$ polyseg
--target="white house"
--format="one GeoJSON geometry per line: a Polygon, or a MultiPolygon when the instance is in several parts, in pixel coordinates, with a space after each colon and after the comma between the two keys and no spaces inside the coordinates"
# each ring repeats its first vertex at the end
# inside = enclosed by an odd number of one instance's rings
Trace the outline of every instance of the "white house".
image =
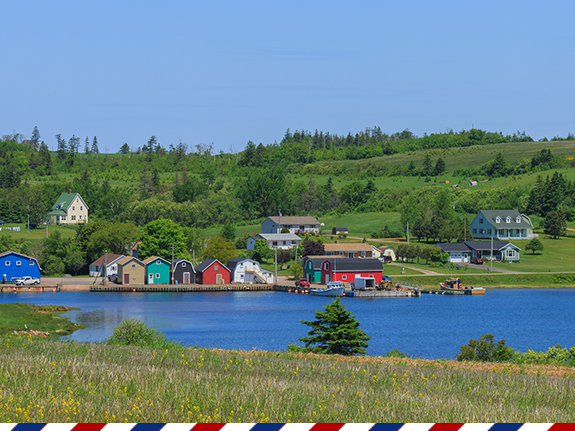
{"type": "Polygon", "coordinates": [[[287,250],[297,246],[301,239],[300,237],[294,234],[290,233],[280,234],[282,233],[270,234],[261,233],[251,237],[247,241],[247,250],[254,250],[256,240],[263,239],[267,241],[270,248],[275,248],[283,250],[287,250]]]}
{"type": "Polygon", "coordinates": [[[117,262],[126,256],[123,255],[109,253],[105,254],[95,261],[90,264],[89,268],[89,272],[90,276],[94,277],[101,276],[112,276],[117,275],[117,262]],[[106,270],[104,272],[104,266],[107,266],[106,270]]]}
{"type": "Polygon", "coordinates": [[[282,216],[280,217],[268,217],[263,221],[261,223],[262,227],[261,232],[264,234],[277,234],[281,233],[282,229],[287,229],[292,234],[315,233],[319,233],[320,223],[315,217],[307,216],[300,217],[286,216],[282,216]]]}
{"type": "Polygon", "coordinates": [[[50,223],[55,224],[69,224],[88,223],[88,207],[79,193],[72,193],[70,189],[67,193],[62,193],[48,214],[50,217],[50,223]]]}
{"type": "Polygon", "coordinates": [[[233,283],[265,283],[272,284],[274,281],[274,276],[272,272],[265,270],[263,270],[258,262],[250,259],[238,257],[227,262],[226,266],[230,269],[231,273],[230,281],[233,283]]]}

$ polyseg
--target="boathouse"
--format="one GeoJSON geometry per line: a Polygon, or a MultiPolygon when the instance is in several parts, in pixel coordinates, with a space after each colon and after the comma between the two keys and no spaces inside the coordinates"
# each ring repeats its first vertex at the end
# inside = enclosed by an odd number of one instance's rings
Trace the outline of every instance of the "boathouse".
{"type": "Polygon", "coordinates": [[[156,256],[152,256],[142,261],[145,265],[146,269],[146,284],[169,284],[170,280],[170,263],[166,260],[160,257],[156,256]]]}
{"type": "Polygon", "coordinates": [[[28,276],[35,278],[42,278],[40,273],[41,269],[36,258],[12,251],[7,251],[0,254],[0,282],[9,282],[13,279],[28,276]]]}
{"type": "Polygon", "coordinates": [[[119,254],[106,253],[98,259],[90,264],[89,269],[89,275],[93,277],[106,276],[113,276],[117,275],[117,262],[126,256],[119,254]]]}
{"type": "Polygon", "coordinates": [[[196,283],[203,284],[230,284],[230,270],[224,265],[216,259],[208,258],[203,261],[195,268],[196,272],[196,283]]]}
{"type": "Polygon", "coordinates": [[[256,283],[273,284],[274,280],[274,275],[271,271],[263,270],[257,261],[245,258],[238,257],[228,261],[226,265],[231,272],[231,283],[256,283]]]}
{"type": "Polygon", "coordinates": [[[172,284],[192,284],[196,283],[196,272],[191,261],[184,259],[175,259],[172,270],[172,284]]]}
{"type": "Polygon", "coordinates": [[[144,263],[135,257],[131,256],[128,256],[118,262],[118,272],[117,276],[116,283],[121,284],[145,284],[146,276],[146,268],[144,263]]]}
{"type": "Polygon", "coordinates": [[[381,262],[377,259],[338,258],[334,259],[325,259],[321,265],[321,283],[326,284],[331,281],[337,281],[345,283],[354,282],[356,277],[374,278],[376,283],[381,282],[383,275],[383,267],[381,262]]]}

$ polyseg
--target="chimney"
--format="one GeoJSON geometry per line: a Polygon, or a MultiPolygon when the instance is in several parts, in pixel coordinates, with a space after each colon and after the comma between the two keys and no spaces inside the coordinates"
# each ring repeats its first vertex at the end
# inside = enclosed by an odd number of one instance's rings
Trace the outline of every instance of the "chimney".
{"type": "Polygon", "coordinates": [[[68,193],[71,194],[71,189],[70,190],[69,188],[68,193]]]}

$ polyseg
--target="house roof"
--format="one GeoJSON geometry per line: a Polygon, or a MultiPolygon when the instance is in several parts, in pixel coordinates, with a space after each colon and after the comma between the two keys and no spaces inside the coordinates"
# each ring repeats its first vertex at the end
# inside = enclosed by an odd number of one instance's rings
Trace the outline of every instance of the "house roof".
{"type": "Polygon", "coordinates": [[[499,229],[520,228],[534,228],[529,218],[515,210],[481,210],[475,218],[480,217],[482,214],[486,222],[499,229]],[[501,220],[498,224],[496,220],[499,215],[501,220]],[[520,217],[520,222],[516,221],[517,217],[520,217]],[[507,222],[507,217],[510,217],[510,222],[507,222]]]}
{"type": "MultiPolygon", "coordinates": [[[[319,221],[315,217],[307,216],[300,216],[302,217],[294,216],[281,216],[281,224],[284,225],[315,225],[315,224],[319,225],[319,221]]],[[[267,217],[276,223],[280,223],[280,217],[275,216],[267,217]]]]}
{"type": "Polygon", "coordinates": [[[122,265],[122,266],[126,264],[131,260],[134,260],[141,264],[145,266],[145,265],[142,261],[137,258],[133,256],[126,256],[126,257],[118,261],[118,265],[122,265]]]}
{"type": "Polygon", "coordinates": [[[84,205],[88,209],[88,207],[82,198],[78,193],[62,193],[50,210],[62,210],[66,211],[74,201],[77,197],[81,199],[84,205]]]}
{"type": "Polygon", "coordinates": [[[104,260],[108,259],[106,260],[108,265],[113,263],[117,260],[124,257],[124,255],[120,254],[116,254],[108,253],[106,258],[106,254],[103,255],[99,258],[90,264],[90,266],[100,266],[104,264],[104,260]]]}
{"type": "Polygon", "coordinates": [[[375,259],[367,258],[369,259],[349,258],[332,259],[325,259],[322,261],[329,261],[332,263],[334,272],[359,271],[383,271],[382,263],[379,259],[375,259]]]}
{"type": "Polygon", "coordinates": [[[319,270],[321,269],[321,265],[324,261],[328,261],[333,262],[334,259],[338,259],[338,262],[343,259],[347,259],[345,257],[341,256],[307,256],[302,259],[306,259],[304,265],[306,265],[308,260],[312,261],[313,266],[315,270],[319,270]]]}
{"type": "Polygon", "coordinates": [[[472,251],[471,250],[466,244],[462,243],[439,243],[435,245],[439,247],[445,252],[450,253],[469,253],[472,251]]]}
{"type": "Polygon", "coordinates": [[[366,243],[336,243],[334,244],[324,244],[324,248],[326,252],[331,251],[352,251],[357,252],[366,251],[373,251],[370,245],[366,243]]]}
{"type": "Polygon", "coordinates": [[[196,272],[196,270],[194,268],[194,264],[190,261],[187,259],[178,259],[174,260],[174,266],[172,269],[174,272],[180,263],[181,264],[182,262],[189,263],[192,268],[192,271],[196,272]]]}
{"type": "Polygon", "coordinates": [[[347,227],[343,227],[339,226],[341,227],[334,227],[331,229],[338,231],[348,231],[348,228],[347,227]]]}
{"type": "Polygon", "coordinates": [[[170,266],[170,262],[167,261],[167,260],[157,256],[151,256],[146,259],[142,261],[145,265],[147,265],[152,262],[158,259],[162,260],[165,263],[169,266],[170,266]]]}
{"type": "Polygon", "coordinates": [[[0,253],[0,258],[12,254],[35,261],[38,266],[38,267],[40,270],[42,269],[39,264],[36,258],[30,256],[24,255],[24,254],[9,250],[9,251],[4,252],[0,253]]]}
{"type": "Polygon", "coordinates": [[[195,267],[196,272],[203,272],[213,264],[216,262],[220,264],[222,267],[231,272],[228,267],[222,264],[219,260],[211,258],[208,258],[203,261],[198,265],[195,267]]]}
{"type": "MultiPolygon", "coordinates": [[[[491,241],[487,240],[485,241],[465,241],[465,244],[469,246],[471,249],[485,251],[490,251],[492,248],[491,241]]],[[[510,246],[515,248],[515,249],[519,250],[521,249],[508,241],[493,241],[493,251],[497,251],[501,250],[510,246]]]]}
{"type": "Polygon", "coordinates": [[[264,233],[260,233],[255,236],[266,240],[267,241],[301,241],[300,237],[294,234],[290,233],[284,233],[272,234],[264,233]]]}
{"type": "Polygon", "coordinates": [[[259,267],[259,263],[257,261],[250,259],[241,257],[237,257],[228,261],[226,265],[227,267],[230,271],[234,271],[237,265],[241,262],[246,261],[251,262],[258,265],[259,267]]]}

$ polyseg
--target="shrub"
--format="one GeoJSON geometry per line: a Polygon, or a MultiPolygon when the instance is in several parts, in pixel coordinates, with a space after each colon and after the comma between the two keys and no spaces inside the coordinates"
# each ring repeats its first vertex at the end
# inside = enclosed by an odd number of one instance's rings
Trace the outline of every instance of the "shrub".
{"type": "Polygon", "coordinates": [[[478,340],[471,339],[468,345],[461,346],[460,351],[456,358],[459,361],[469,360],[471,361],[494,362],[500,362],[512,360],[514,349],[505,345],[505,340],[499,340],[495,344],[493,334],[486,334],[481,336],[480,336],[478,340]]]}
{"type": "Polygon", "coordinates": [[[410,358],[410,356],[405,353],[402,352],[397,349],[394,349],[386,353],[385,357],[398,358],[410,358]]]}
{"type": "Polygon", "coordinates": [[[181,344],[173,341],[167,340],[162,332],[153,329],[149,327],[142,322],[136,319],[132,319],[123,322],[115,328],[111,337],[106,341],[106,345],[135,346],[146,348],[166,349],[171,348],[182,348],[181,344]]]}

